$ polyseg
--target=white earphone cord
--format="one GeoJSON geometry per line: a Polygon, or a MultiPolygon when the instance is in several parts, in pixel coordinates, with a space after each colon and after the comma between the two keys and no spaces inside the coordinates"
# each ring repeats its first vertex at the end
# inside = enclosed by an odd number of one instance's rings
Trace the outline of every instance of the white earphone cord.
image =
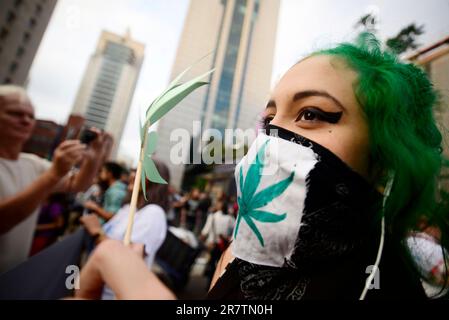
{"type": "Polygon", "coordinates": [[[378,270],[383,250],[385,237],[385,209],[386,201],[389,196],[394,180],[394,174],[392,174],[386,186],[383,199],[382,209],[381,232],[381,236],[379,246],[375,263],[373,268],[365,283],[365,286],[360,296],[359,300],[364,300],[371,283],[375,275],[378,270]]]}

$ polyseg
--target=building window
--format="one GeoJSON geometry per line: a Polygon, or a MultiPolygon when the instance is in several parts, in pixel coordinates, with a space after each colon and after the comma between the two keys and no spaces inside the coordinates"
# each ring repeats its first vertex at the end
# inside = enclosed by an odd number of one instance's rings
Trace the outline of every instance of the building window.
{"type": "Polygon", "coordinates": [[[35,18],[31,18],[29,21],[29,28],[34,28],[36,25],[36,20],[35,18]]]}
{"type": "Polygon", "coordinates": [[[25,32],[23,36],[23,41],[24,43],[28,43],[30,39],[31,35],[29,32],[25,32]]]}
{"type": "Polygon", "coordinates": [[[36,4],[36,13],[37,15],[41,14],[42,10],[42,5],[40,4],[36,4]]]}
{"type": "Polygon", "coordinates": [[[7,20],[7,23],[11,24],[16,18],[16,14],[12,11],[8,11],[7,17],[6,22],[7,20]]]}
{"type": "Polygon", "coordinates": [[[238,55],[240,48],[240,42],[242,34],[247,2],[246,0],[237,0],[235,4],[227,45],[225,52],[225,56],[223,64],[224,68],[220,77],[218,88],[218,92],[216,98],[214,112],[214,116],[212,119],[212,127],[223,132],[226,127],[229,114],[231,99],[232,89],[234,81],[235,71],[238,55]]]}
{"type": "Polygon", "coordinates": [[[0,32],[0,39],[4,39],[8,36],[9,32],[9,30],[5,27],[3,27],[0,32]]]}
{"type": "Polygon", "coordinates": [[[10,73],[14,73],[17,69],[18,68],[18,64],[15,60],[13,63],[12,62],[9,68],[10,73]]]}
{"type": "Polygon", "coordinates": [[[17,49],[16,56],[18,58],[22,57],[25,52],[25,48],[21,46],[17,49]]]}

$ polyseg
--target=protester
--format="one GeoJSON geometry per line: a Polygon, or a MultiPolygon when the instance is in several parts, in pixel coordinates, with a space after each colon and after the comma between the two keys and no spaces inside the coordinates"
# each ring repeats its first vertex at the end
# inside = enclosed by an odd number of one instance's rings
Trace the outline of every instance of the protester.
{"type": "Polygon", "coordinates": [[[38,221],[31,249],[30,256],[32,256],[43,250],[55,242],[62,233],[62,230],[64,226],[64,213],[66,209],[66,195],[63,193],[55,193],[50,195],[46,203],[42,207],[39,213],[38,221]]]}
{"type": "Polygon", "coordinates": [[[88,209],[84,207],[84,204],[89,201],[91,201],[101,206],[104,200],[104,195],[108,187],[107,182],[102,181],[98,175],[94,180],[94,183],[84,192],[78,193],[75,200],[75,205],[79,211],[85,214],[89,213],[88,209]]]}
{"type": "Polygon", "coordinates": [[[206,222],[209,211],[210,208],[212,203],[212,199],[210,197],[209,193],[203,192],[201,192],[199,197],[199,201],[197,209],[197,219],[195,227],[195,230],[198,235],[199,231],[203,229],[206,222]]]}
{"type": "Polygon", "coordinates": [[[97,132],[97,137],[88,147],[77,140],[64,141],[55,150],[52,163],[35,155],[22,153],[22,147],[29,138],[35,125],[34,108],[25,90],[19,87],[10,85],[1,85],[0,90],[0,231],[0,273],[4,272],[25,261],[29,253],[40,207],[50,194],[54,192],[79,192],[89,187],[100,165],[99,160],[103,155],[102,141],[104,137],[103,133],[97,132]],[[79,171],[75,173],[72,169],[77,163],[81,163],[79,171]]]}
{"type": "Polygon", "coordinates": [[[228,211],[224,208],[225,204],[222,200],[218,200],[215,205],[213,213],[209,214],[204,227],[201,232],[201,240],[205,241],[205,245],[209,252],[210,256],[208,263],[205,270],[205,274],[208,278],[210,285],[216,266],[217,262],[228,246],[232,236],[232,232],[235,222],[234,216],[228,215],[228,211]]]}
{"type": "Polygon", "coordinates": [[[99,216],[102,223],[111,219],[121,207],[127,192],[127,187],[120,179],[122,176],[123,168],[119,164],[112,162],[108,162],[103,165],[100,174],[100,180],[107,185],[107,189],[105,192],[102,207],[93,201],[89,200],[83,204],[85,208],[91,211],[99,216]]]}
{"type": "MultiPolygon", "coordinates": [[[[136,212],[131,239],[132,243],[144,244],[144,259],[146,264],[150,269],[153,264],[156,253],[162,244],[166,236],[167,228],[167,224],[166,213],[169,208],[168,185],[164,184],[155,184],[146,180],[147,201],[145,200],[142,190],[139,195],[137,207],[138,211],[136,212]]],[[[83,223],[90,235],[95,237],[97,243],[108,239],[123,240],[128,223],[129,209],[129,200],[130,200],[134,183],[135,174],[130,181],[128,187],[128,203],[121,208],[114,217],[102,226],[97,215],[89,215],[81,217],[81,222],[83,223]]],[[[170,177],[168,168],[162,162],[155,160],[156,167],[165,181],[169,182],[170,177]]],[[[103,292],[102,299],[108,300],[114,299],[114,295],[112,291],[108,289],[103,292]]]]}
{"type": "Polygon", "coordinates": [[[180,224],[180,209],[182,206],[181,201],[182,197],[181,196],[172,185],[169,185],[169,194],[170,208],[167,217],[168,224],[171,226],[178,227],[180,224]]]}
{"type": "Polygon", "coordinates": [[[198,208],[200,197],[200,192],[198,188],[193,188],[191,191],[186,204],[186,214],[187,212],[186,221],[186,225],[187,229],[193,232],[197,231],[199,230],[195,230],[199,216],[198,208]]]}

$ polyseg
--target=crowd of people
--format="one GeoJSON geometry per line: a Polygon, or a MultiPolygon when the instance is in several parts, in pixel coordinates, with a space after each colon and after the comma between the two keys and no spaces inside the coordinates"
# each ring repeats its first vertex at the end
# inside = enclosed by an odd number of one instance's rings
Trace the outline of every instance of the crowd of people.
{"type": "MultiPolygon", "coordinates": [[[[79,140],[66,140],[57,147],[51,161],[21,152],[23,144],[27,141],[32,133],[34,122],[34,108],[25,90],[18,86],[0,86],[0,124],[3,133],[0,139],[0,227],[0,273],[11,270],[32,256],[47,248],[66,235],[81,227],[85,228],[97,244],[107,239],[123,240],[126,228],[129,206],[135,175],[135,169],[126,167],[116,162],[107,161],[106,148],[101,144],[106,134],[93,128],[97,138],[87,145],[83,145],[79,140]]],[[[194,188],[189,192],[179,193],[169,185],[154,184],[146,180],[147,202],[141,192],[138,199],[137,212],[132,235],[132,242],[143,244],[145,260],[151,269],[156,253],[164,241],[168,226],[186,230],[203,243],[203,247],[212,252],[216,252],[215,243],[224,251],[221,241],[230,242],[236,209],[236,202],[231,202],[223,193],[214,198],[210,194],[194,188]]],[[[166,181],[170,181],[170,176],[167,166],[155,159],[158,170],[166,181]]],[[[112,292],[105,289],[104,298],[113,298],[112,292]]],[[[210,264],[216,263],[219,256],[213,254],[210,264]]]]}
{"type": "Polygon", "coordinates": [[[442,137],[432,113],[436,100],[436,93],[426,75],[415,66],[398,61],[394,55],[382,51],[378,42],[371,34],[361,36],[356,44],[341,44],[327,50],[317,52],[293,66],[279,81],[266,108],[263,123],[264,132],[259,134],[247,154],[236,167],[237,195],[214,194],[195,188],[187,192],[177,192],[170,184],[170,174],[166,165],[155,158],[156,168],[168,184],[156,184],[146,180],[146,195],[140,190],[130,247],[122,244],[126,230],[136,170],[108,161],[103,142],[107,134],[94,128],[95,139],[87,145],[75,140],[66,140],[57,147],[50,161],[22,152],[22,147],[32,133],[34,122],[34,109],[24,89],[13,86],[0,86],[0,273],[10,270],[53,243],[68,230],[85,227],[92,240],[88,259],[81,272],[81,287],[74,296],[83,299],[171,299],[177,296],[150,270],[169,232],[176,234],[183,230],[196,240],[209,256],[205,274],[210,283],[209,299],[363,299],[428,298],[429,290],[425,291],[422,284],[431,284],[436,296],[447,296],[447,237],[449,230],[447,203],[436,195],[439,190],[437,178],[445,162],[441,153],[442,137]],[[279,170],[274,174],[263,174],[264,169],[274,165],[279,170]],[[379,282],[372,291],[371,284],[376,278],[379,282]]]}

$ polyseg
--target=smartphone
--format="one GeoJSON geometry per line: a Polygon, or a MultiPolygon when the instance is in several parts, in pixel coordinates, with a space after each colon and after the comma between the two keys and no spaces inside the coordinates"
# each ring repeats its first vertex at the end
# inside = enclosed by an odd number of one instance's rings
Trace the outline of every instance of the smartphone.
{"type": "Polygon", "coordinates": [[[89,129],[85,129],[81,132],[80,137],[80,143],[88,145],[97,138],[98,134],[95,132],[89,129]]]}

